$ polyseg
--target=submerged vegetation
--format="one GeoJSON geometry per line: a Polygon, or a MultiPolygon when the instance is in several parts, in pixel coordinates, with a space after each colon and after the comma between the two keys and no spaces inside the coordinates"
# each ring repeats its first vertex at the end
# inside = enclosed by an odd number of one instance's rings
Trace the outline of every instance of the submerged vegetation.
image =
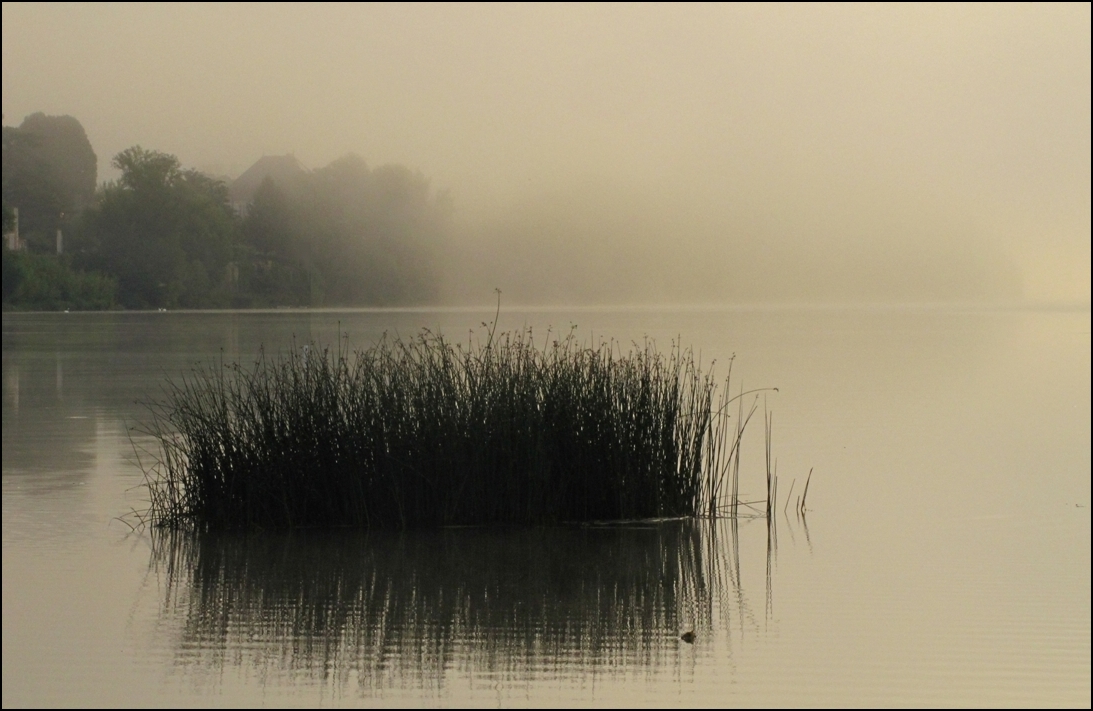
{"type": "Polygon", "coordinates": [[[145,470],[151,504],[143,520],[153,525],[204,529],[326,527],[399,528],[438,526],[624,520],[717,514],[724,506],[735,516],[739,504],[739,444],[755,405],[745,411],[741,393],[731,398],[727,379],[722,389],[678,343],[665,355],[649,343],[624,354],[614,341],[591,347],[578,344],[573,334],[535,345],[531,330],[498,335],[493,324],[484,343],[454,344],[427,330],[411,340],[384,339],[372,348],[352,352],[343,341],[334,349],[307,344],[279,356],[262,355],[249,367],[232,364],[199,367],[190,376],[169,384],[146,429],[160,445],[153,465],[145,470]],[[728,408],[735,399],[740,403],[733,423],[728,408]]]}

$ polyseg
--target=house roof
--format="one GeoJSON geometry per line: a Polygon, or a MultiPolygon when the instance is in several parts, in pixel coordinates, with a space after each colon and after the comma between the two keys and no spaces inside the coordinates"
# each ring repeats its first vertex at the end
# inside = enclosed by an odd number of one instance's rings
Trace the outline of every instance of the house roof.
{"type": "Polygon", "coordinates": [[[229,189],[232,202],[236,204],[249,204],[259,188],[267,177],[285,187],[309,172],[292,153],[278,156],[263,156],[230,184],[229,189]]]}

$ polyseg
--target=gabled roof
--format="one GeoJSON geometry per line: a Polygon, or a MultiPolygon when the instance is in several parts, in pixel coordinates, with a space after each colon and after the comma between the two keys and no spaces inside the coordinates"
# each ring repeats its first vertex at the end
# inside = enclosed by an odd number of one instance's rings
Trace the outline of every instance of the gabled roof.
{"type": "Polygon", "coordinates": [[[232,202],[237,205],[250,203],[259,188],[267,177],[283,187],[287,187],[308,173],[307,169],[291,154],[278,156],[264,156],[233,181],[229,188],[232,202]]]}

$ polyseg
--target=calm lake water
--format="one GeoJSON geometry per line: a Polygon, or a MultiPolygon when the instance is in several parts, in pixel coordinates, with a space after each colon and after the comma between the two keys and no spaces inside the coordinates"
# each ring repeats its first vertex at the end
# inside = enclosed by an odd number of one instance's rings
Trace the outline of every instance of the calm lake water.
{"type": "MultiPolygon", "coordinates": [[[[665,350],[677,337],[722,371],[735,352],[734,385],[779,387],[770,397],[781,496],[795,499],[813,468],[806,518],[780,502],[774,527],[759,519],[608,527],[187,537],[134,533],[116,518],[144,505],[136,453],[151,444],[131,429],[146,417],[139,401],[157,398],[166,376],[180,376],[197,361],[251,359],[257,351],[347,334],[351,346],[368,347],[385,332],[409,336],[425,326],[459,340],[494,316],[488,311],[366,311],[199,313],[5,314],[3,320],[3,706],[31,705],[765,705],[1090,706],[1090,311],[925,308],[504,311],[499,326],[566,333],[574,324],[581,339],[654,340],[665,350]]],[[[758,500],[765,492],[761,423],[744,454],[742,495],[758,500]]]]}

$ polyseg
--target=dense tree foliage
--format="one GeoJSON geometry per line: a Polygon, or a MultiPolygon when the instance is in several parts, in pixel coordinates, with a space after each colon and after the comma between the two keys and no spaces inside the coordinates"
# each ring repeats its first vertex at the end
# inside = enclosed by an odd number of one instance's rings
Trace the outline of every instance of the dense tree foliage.
{"type": "Polygon", "coordinates": [[[307,306],[322,300],[312,298],[312,283],[315,272],[308,242],[303,236],[306,223],[299,207],[300,199],[291,197],[271,179],[267,178],[261,185],[255,195],[242,226],[245,248],[248,257],[243,277],[254,305],[307,306]]]}
{"type": "Polygon", "coordinates": [[[236,279],[231,265],[239,224],[230,205],[226,185],[194,170],[182,170],[177,157],[135,146],[119,153],[112,164],[122,172],[121,178],[103,187],[96,204],[85,212],[80,246],[87,264],[118,279],[120,303],[128,308],[230,306],[236,279]]]}
{"type": "Polygon", "coordinates": [[[263,158],[246,175],[248,197],[241,203],[223,182],[182,166],[176,156],[135,146],[118,153],[111,162],[121,176],[95,190],[96,158],[79,123],[73,118],[34,114],[18,128],[4,127],[4,220],[6,232],[18,207],[20,235],[28,238],[29,251],[4,253],[4,305],[19,308],[212,308],[227,307],[393,305],[431,302],[437,295],[436,260],[448,229],[450,210],[446,195],[436,195],[422,174],[394,164],[371,170],[363,159],[350,154],[317,171],[308,172],[291,156],[263,158]],[[53,254],[56,229],[64,229],[64,255],[53,254]]]}
{"type": "Polygon", "coordinates": [[[97,158],[81,124],[72,116],[52,116],[36,113],[26,117],[20,127],[3,127],[3,201],[6,214],[8,208],[18,208],[20,233],[33,251],[54,251],[56,230],[71,225],[82,209],[91,203],[95,196],[97,168],[97,158]]]}
{"type": "Polygon", "coordinates": [[[243,233],[254,258],[248,276],[254,297],[281,304],[342,305],[360,304],[385,305],[428,302],[436,297],[435,256],[446,231],[450,213],[446,196],[435,196],[424,177],[401,166],[385,166],[371,171],[363,160],[350,154],[285,189],[267,179],[257,192],[243,225],[243,233]]]}
{"type": "Polygon", "coordinates": [[[5,245],[3,249],[3,298],[5,304],[16,304],[22,308],[38,310],[98,310],[109,309],[115,305],[116,284],[113,279],[98,273],[80,271],[73,268],[69,259],[59,255],[30,253],[26,251],[10,252],[5,245]]]}

